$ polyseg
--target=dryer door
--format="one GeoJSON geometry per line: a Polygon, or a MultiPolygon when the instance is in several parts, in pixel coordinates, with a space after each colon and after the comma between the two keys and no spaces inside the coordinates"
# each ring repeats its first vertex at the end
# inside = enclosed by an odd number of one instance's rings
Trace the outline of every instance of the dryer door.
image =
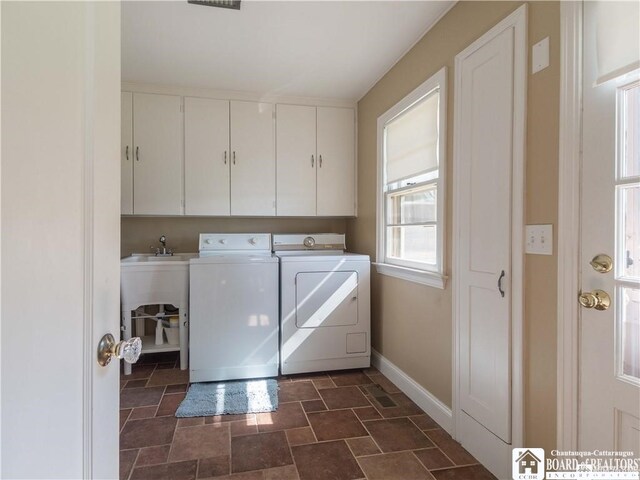
{"type": "Polygon", "coordinates": [[[356,325],[358,321],[358,273],[354,271],[330,271],[326,272],[301,272],[296,275],[296,327],[301,328],[311,328],[356,325]]]}

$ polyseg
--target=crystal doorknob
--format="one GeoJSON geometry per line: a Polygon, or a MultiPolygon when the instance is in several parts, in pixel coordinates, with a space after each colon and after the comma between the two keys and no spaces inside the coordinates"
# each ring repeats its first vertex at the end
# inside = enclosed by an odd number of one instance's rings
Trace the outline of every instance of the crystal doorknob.
{"type": "Polygon", "coordinates": [[[611,299],[608,293],[602,290],[597,289],[592,292],[584,292],[579,295],[579,303],[584,307],[589,309],[593,308],[600,311],[606,310],[610,307],[611,303],[611,299]]]}
{"type": "Polygon", "coordinates": [[[135,363],[138,359],[141,353],[142,343],[140,337],[134,337],[130,339],[116,343],[112,334],[105,334],[101,339],[98,346],[97,355],[97,361],[101,366],[105,366],[109,364],[113,357],[124,360],[129,363],[135,363]]]}

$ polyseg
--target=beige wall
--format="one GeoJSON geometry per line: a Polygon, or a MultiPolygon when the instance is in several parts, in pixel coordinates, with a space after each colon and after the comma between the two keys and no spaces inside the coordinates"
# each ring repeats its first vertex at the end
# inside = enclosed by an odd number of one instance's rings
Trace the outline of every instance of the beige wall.
{"type": "Polygon", "coordinates": [[[261,232],[276,233],[346,233],[346,220],[342,218],[332,219],[289,219],[267,218],[224,218],[202,217],[121,217],[121,256],[126,256],[132,253],[150,253],[150,246],[159,246],[158,239],[163,233],[168,238],[167,246],[178,252],[198,252],[198,237],[200,233],[214,233],[218,232],[227,233],[261,232]]]}
{"type": "MultiPolygon", "coordinates": [[[[443,66],[448,68],[447,137],[447,219],[445,272],[451,274],[453,94],[454,56],[519,6],[522,2],[473,2],[459,3],[414,46],[358,103],[358,150],[359,218],[348,221],[348,239],[352,250],[375,257],[376,234],[375,225],[376,191],[376,122],[378,117],[443,66]]],[[[450,407],[452,398],[452,310],[450,281],[444,291],[373,273],[372,278],[372,346],[450,407]]],[[[547,36],[551,37],[550,67],[528,78],[526,223],[556,223],[559,79],[559,4],[555,2],[534,2],[529,4],[529,46],[547,36]]],[[[526,374],[525,397],[525,431],[527,445],[548,448],[555,446],[556,378],[556,274],[557,256],[527,256],[525,268],[525,364],[526,374]]]]}

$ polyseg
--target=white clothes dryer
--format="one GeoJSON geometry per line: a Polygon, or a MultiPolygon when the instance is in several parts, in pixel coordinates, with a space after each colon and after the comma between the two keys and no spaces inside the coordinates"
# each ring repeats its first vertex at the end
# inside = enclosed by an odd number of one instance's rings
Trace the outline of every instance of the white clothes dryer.
{"type": "Polygon", "coordinates": [[[273,236],[273,248],[280,261],[280,369],[282,374],[287,374],[370,367],[370,260],[368,255],[345,253],[345,234],[289,234],[273,236]]]}

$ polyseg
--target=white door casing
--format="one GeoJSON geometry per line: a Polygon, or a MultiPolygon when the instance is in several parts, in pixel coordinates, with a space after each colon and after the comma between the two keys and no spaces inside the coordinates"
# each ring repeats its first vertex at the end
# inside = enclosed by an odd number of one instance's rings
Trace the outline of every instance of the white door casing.
{"type": "Polygon", "coordinates": [[[182,125],[181,96],[133,93],[134,180],[134,213],[153,215],[179,215],[183,213],[182,203],[183,199],[182,125]]]}
{"type": "Polygon", "coordinates": [[[5,67],[2,80],[2,115],[13,120],[2,124],[2,248],[2,413],[2,478],[118,478],[118,363],[102,368],[96,365],[97,340],[106,332],[118,333],[120,198],[120,6],[119,2],[17,3],[2,3],[2,59],[5,67]]]}
{"type": "Polygon", "coordinates": [[[270,103],[263,103],[234,100],[230,102],[231,106],[231,215],[242,215],[273,216],[276,212],[276,180],[274,122],[274,106],[270,103]]]}
{"type": "Polygon", "coordinates": [[[317,153],[318,157],[317,172],[317,216],[355,216],[355,111],[349,108],[317,107],[317,153]]]}
{"type": "Polygon", "coordinates": [[[130,92],[122,92],[121,95],[121,214],[126,215],[133,214],[133,185],[134,163],[133,140],[133,94],[130,92]]]}
{"type": "Polygon", "coordinates": [[[278,104],[276,108],[276,149],[277,177],[277,215],[282,216],[316,216],[316,176],[317,166],[316,143],[316,107],[278,104]]]}
{"type": "Polygon", "coordinates": [[[454,403],[455,438],[499,478],[510,476],[511,448],[522,443],[522,297],[524,186],[524,139],[526,88],[526,4],[518,9],[457,56],[455,67],[454,162],[454,403]]]}
{"type": "MultiPolygon", "coordinates": [[[[580,308],[579,346],[580,344],[578,446],[580,450],[630,450],[640,456],[640,374],[623,375],[621,357],[627,352],[628,361],[638,366],[640,362],[638,351],[629,355],[622,342],[636,336],[636,345],[640,345],[640,330],[623,332],[622,317],[625,313],[637,322],[640,315],[638,279],[629,275],[626,266],[627,254],[622,231],[625,220],[622,216],[624,191],[635,189],[637,199],[639,175],[625,175],[622,164],[625,154],[621,129],[625,122],[621,113],[623,88],[628,85],[638,83],[639,74],[616,79],[597,85],[597,27],[599,11],[597,2],[583,2],[583,117],[580,217],[580,288],[584,293],[598,289],[608,292],[612,301],[611,307],[603,311],[586,308],[580,308]],[[607,254],[614,259],[614,269],[606,273],[599,273],[589,264],[596,254],[607,254]]],[[[637,251],[639,233],[636,228],[634,234],[636,243],[628,254],[633,262],[637,251]]],[[[635,121],[640,122],[640,106],[635,104],[635,121]]],[[[638,206],[636,202],[634,215],[638,215],[638,206]]]]}
{"type": "Polygon", "coordinates": [[[229,128],[229,101],[190,97],[184,97],[185,176],[185,215],[207,215],[228,216],[230,212],[230,167],[229,128]]]}

